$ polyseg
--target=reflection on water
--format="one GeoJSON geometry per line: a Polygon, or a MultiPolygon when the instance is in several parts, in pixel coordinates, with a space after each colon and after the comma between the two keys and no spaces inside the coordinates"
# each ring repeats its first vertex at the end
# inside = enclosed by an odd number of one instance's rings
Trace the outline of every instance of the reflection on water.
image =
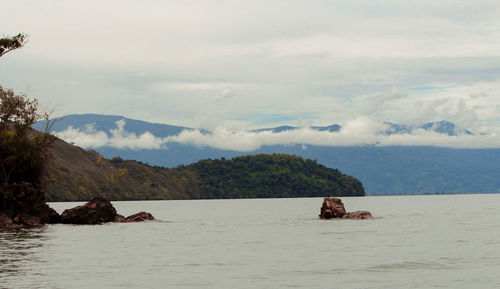
{"type": "Polygon", "coordinates": [[[16,278],[30,273],[29,268],[34,264],[42,262],[40,253],[47,238],[45,234],[47,227],[42,227],[40,228],[4,230],[0,230],[0,280],[6,281],[10,278],[16,278]]]}

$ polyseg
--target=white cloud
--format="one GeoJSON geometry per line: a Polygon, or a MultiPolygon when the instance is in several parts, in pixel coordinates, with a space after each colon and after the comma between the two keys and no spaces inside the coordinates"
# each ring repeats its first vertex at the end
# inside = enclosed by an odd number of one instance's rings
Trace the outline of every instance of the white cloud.
{"type": "Polygon", "coordinates": [[[76,129],[70,126],[66,130],[54,133],[56,136],[62,139],[75,144],[84,148],[113,147],[113,148],[138,150],[143,149],[160,149],[165,148],[165,141],[161,138],[156,137],[148,131],[138,136],[132,132],[128,132],[124,130],[125,120],[116,121],[117,128],[110,130],[110,137],[105,131],[96,131],[92,125],[86,125],[83,130],[76,129]]]}
{"type": "Polygon", "coordinates": [[[179,92],[179,91],[186,92],[186,91],[191,92],[215,92],[223,92],[227,90],[231,87],[242,86],[238,83],[220,82],[161,82],[159,83],[155,83],[149,86],[148,89],[156,93],[160,93],[179,92]]]}
{"type": "MultiPolygon", "coordinates": [[[[26,47],[2,59],[1,84],[22,91],[29,87],[29,95],[40,99],[42,105],[57,103],[61,115],[76,113],[97,113],[121,115],[151,121],[194,127],[214,128],[219,126],[239,130],[253,128],[262,124],[261,115],[299,116],[294,122],[330,124],[366,117],[379,121],[414,123],[445,119],[483,131],[490,131],[500,126],[498,93],[500,86],[500,4],[491,0],[465,1],[448,0],[436,1],[427,0],[407,1],[388,0],[318,1],[313,4],[306,1],[283,0],[273,1],[153,1],[90,0],[86,1],[37,1],[18,0],[2,2],[2,9],[8,12],[8,21],[2,24],[2,32],[11,35],[21,32],[30,34],[30,40],[26,47]],[[440,90],[415,91],[411,88],[441,86],[440,90]],[[475,99],[472,95],[486,95],[475,99]]],[[[276,125],[271,121],[264,125],[276,125]]]]}
{"type": "Polygon", "coordinates": [[[396,100],[391,103],[395,111],[390,111],[384,116],[393,115],[397,121],[409,123],[421,123],[429,121],[447,120],[455,123],[463,127],[474,130],[489,130],[494,131],[498,126],[500,118],[500,114],[496,111],[495,107],[500,104],[500,82],[479,82],[468,84],[441,84],[441,89],[439,85],[429,91],[415,91],[407,97],[396,100]]]}
{"type": "Polygon", "coordinates": [[[199,131],[184,131],[179,135],[167,138],[168,142],[176,142],[203,147],[212,147],[222,149],[249,152],[270,145],[288,145],[301,144],[304,149],[307,145],[324,146],[354,146],[365,145],[388,146],[404,146],[408,145],[417,146],[434,146],[458,148],[500,148],[500,135],[496,134],[469,136],[471,135],[450,136],[422,130],[416,130],[413,134],[382,135],[375,131],[370,131],[369,128],[382,128],[383,124],[375,125],[367,125],[357,120],[347,124],[340,132],[317,131],[309,128],[305,128],[277,133],[267,132],[230,131],[222,128],[217,129],[210,134],[203,134],[199,131]]]}
{"type": "Polygon", "coordinates": [[[249,2],[203,1],[84,1],[49,1],[38,2],[18,0],[10,3],[4,3],[3,9],[9,12],[9,20],[2,26],[10,33],[17,33],[18,28],[32,35],[30,54],[62,62],[66,61],[95,64],[104,63],[122,64],[126,59],[128,65],[170,65],[175,62],[202,62],[210,58],[267,53],[277,56],[291,56],[321,54],[331,57],[442,57],[499,56],[500,41],[498,35],[498,4],[491,1],[474,1],[473,5],[465,1],[440,1],[440,5],[424,0],[399,3],[395,1],[329,1],[313,4],[302,1],[253,1],[249,2]]]}
{"type": "Polygon", "coordinates": [[[500,148],[500,136],[499,131],[484,135],[468,135],[450,136],[420,129],[416,129],[410,134],[400,134],[386,135],[379,133],[387,127],[383,123],[379,123],[366,117],[360,117],[343,124],[342,129],[338,132],[319,131],[307,127],[276,133],[269,131],[256,132],[246,131],[234,131],[219,127],[208,133],[203,133],[198,130],[185,130],[177,135],[160,138],[146,132],[139,136],[133,133],[124,130],[125,120],[116,121],[117,128],[110,130],[110,137],[106,132],[89,129],[78,130],[71,127],[61,132],[55,133],[58,137],[85,148],[96,148],[106,146],[121,149],[165,149],[169,143],[181,143],[201,147],[209,147],[221,149],[248,152],[256,150],[263,146],[278,145],[291,145],[300,144],[304,150],[308,145],[325,146],[351,146],[366,145],[387,146],[402,145],[425,146],[437,146],[459,148],[500,148]]]}
{"type": "MultiPolygon", "coordinates": [[[[386,107],[389,106],[393,103],[398,100],[403,99],[408,97],[408,93],[396,87],[392,87],[389,91],[385,92],[379,92],[363,95],[357,96],[353,98],[355,106],[359,107],[358,110],[360,114],[369,116],[374,117],[379,114],[383,114],[381,113],[388,108],[386,107]]],[[[381,118],[386,116],[380,115],[381,118]]]]}

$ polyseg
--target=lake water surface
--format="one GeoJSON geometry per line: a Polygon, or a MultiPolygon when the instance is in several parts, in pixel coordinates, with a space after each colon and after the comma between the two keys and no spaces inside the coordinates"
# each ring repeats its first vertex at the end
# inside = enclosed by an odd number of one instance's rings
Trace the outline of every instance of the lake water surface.
{"type": "MultiPolygon", "coordinates": [[[[291,199],[168,201],[112,202],[120,214],[127,215],[143,210],[151,212],[159,221],[140,223],[115,223],[91,226],[54,225],[28,230],[0,231],[0,288],[342,288],[500,288],[500,195],[450,195],[446,196],[411,196],[342,198],[348,211],[370,210],[375,218],[370,220],[320,220],[318,216],[322,198],[291,199]]],[[[50,205],[60,212],[81,203],[53,203],[50,205]]]]}

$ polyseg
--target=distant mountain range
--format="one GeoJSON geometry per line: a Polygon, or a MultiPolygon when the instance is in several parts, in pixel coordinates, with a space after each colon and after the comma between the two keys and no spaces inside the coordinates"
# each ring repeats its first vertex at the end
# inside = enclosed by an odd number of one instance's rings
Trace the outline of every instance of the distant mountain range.
{"type": "MultiPolygon", "coordinates": [[[[94,147],[93,149],[108,158],[119,156],[124,159],[132,159],[159,166],[174,167],[181,164],[185,165],[209,158],[215,159],[228,158],[249,154],[276,153],[284,153],[317,160],[321,164],[338,169],[361,180],[368,195],[389,194],[478,193],[500,193],[500,149],[460,149],[426,146],[382,146],[368,145],[346,146],[305,145],[299,143],[266,145],[247,153],[235,150],[188,144],[180,142],[169,142],[166,147],[154,149],[132,149],[107,146],[94,147]]],[[[148,132],[158,138],[173,137],[186,130],[192,132],[193,128],[145,122],[124,117],[92,114],[70,115],[57,120],[52,129],[56,132],[64,131],[70,127],[76,130],[90,132],[105,132],[108,136],[112,135],[111,131],[117,129],[117,121],[125,120],[123,130],[138,135],[148,132]]],[[[408,125],[386,122],[383,130],[378,133],[382,135],[411,134],[418,130],[436,133],[449,136],[474,135],[474,133],[447,121],[425,123],[421,125],[408,125]]],[[[256,129],[251,132],[265,132],[278,133],[299,130],[299,127],[289,126],[278,126],[280,127],[256,129]]],[[[343,128],[339,125],[334,124],[329,126],[313,126],[309,128],[317,131],[338,132],[343,128]]],[[[201,134],[210,134],[209,130],[201,130],[201,134]]],[[[36,124],[39,129],[44,124],[36,124]]]]}
{"type": "MultiPolygon", "coordinates": [[[[387,122],[383,123],[388,127],[384,130],[378,133],[385,135],[400,134],[411,134],[418,130],[431,131],[436,133],[443,134],[450,136],[467,135],[474,135],[471,131],[459,127],[453,123],[442,120],[444,121],[429,122],[422,125],[412,125],[396,124],[391,122],[387,122]]],[[[277,133],[299,129],[299,127],[291,126],[278,126],[280,127],[257,129],[251,131],[257,132],[270,131],[274,133],[277,133]]],[[[339,132],[342,128],[339,124],[334,124],[329,126],[311,126],[310,128],[318,131],[339,132]]]]}
{"type": "MultiPolygon", "coordinates": [[[[65,116],[60,118],[56,118],[52,130],[56,132],[64,131],[69,127],[84,131],[89,130],[102,131],[108,133],[117,127],[116,122],[121,120],[125,120],[125,125],[124,129],[129,132],[132,132],[138,135],[149,132],[158,137],[164,137],[176,135],[185,130],[193,130],[194,128],[155,123],[132,119],[121,116],[94,114],[74,114],[65,116]]],[[[385,122],[386,129],[378,133],[386,135],[399,134],[409,134],[414,133],[418,129],[450,136],[464,135],[474,135],[471,131],[457,126],[453,123],[444,120],[442,121],[430,122],[420,125],[413,125],[397,124],[390,122],[385,122]]],[[[269,132],[278,133],[300,129],[300,127],[294,126],[278,126],[278,127],[255,129],[250,132],[269,132]]],[[[310,126],[311,129],[319,131],[338,132],[343,128],[337,124],[333,124],[328,126],[310,126]]],[[[43,129],[43,122],[39,122],[35,127],[37,129],[43,129]]],[[[202,132],[209,133],[209,130],[201,129],[202,132]]]]}

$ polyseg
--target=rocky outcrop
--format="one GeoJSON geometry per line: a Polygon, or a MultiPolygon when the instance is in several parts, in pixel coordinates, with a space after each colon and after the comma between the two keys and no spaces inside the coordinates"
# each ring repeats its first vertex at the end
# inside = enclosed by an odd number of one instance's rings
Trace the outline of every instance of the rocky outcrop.
{"type": "Polygon", "coordinates": [[[326,197],[328,198],[324,198],[324,199],[321,209],[320,217],[325,219],[336,218],[342,218],[346,213],[346,211],[343,203],[342,202],[339,198],[332,198],[326,197]]]}
{"type": "Polygon", "coordinates": [[[17,206],[11,206],[7,209],[0,210],[0,229],[10,229],[36,227],[46,224],[60,223],[69,224],[100,224],[108,222],[138,222],[156,219],[148,212],[140,212],[127,217],[119,214],[109,200],[102,198],[95,198],[83,205],[66,210],[60,215],[46,204],[43,198],[41,198],[30,206],[28,203],[18,203],[17,206]]]}
{"type": "Polygon", "coordinates": [[[35,204],[33,208],[33,214],[39,218],[41,224],[49,224],[60,223],[60,216],[53,208],[49,207],[47,203],[45,202],[45,198],[41,199],[39,199],[35,204]]]}
{"type": "Polygon", "coordinates": [[[46,204],[43,192],[30,186],[23,184],[13,185],[7,187],[0,187],[0,192],[4,194],[0,199],[0,229],[7,229],[33,227],[38,227],[45,224],[56,223],[60,221],[58,213],[46,204]]]}
{"type": "Polygon", "coordinates": [[[145,212],[141,212],[127,217],[117,214],[116,210],[108,199],[101,198],[94,198],[86,204],[70,209],[64,211],[61,216],[61,222],[67,224],[100,224],[108,222],[137,222],[149,220],[154,220],[154,217],[149,213],[145,212]]]}
{"type": "Polygon", "coordinates": [[[0,213],[0,229],[30,228],[43,226],[45,224],[50,224],[59,223],[59,214],[54,210],[46,205],[38,210],[25,210],[11,214],[0,213]]]}
{"type": "Polygon", "coordinates": [[[7,229],[12,227],[13,225],[13,221],[10,217],[5,214],[0,214],[0,229],[7,229]]]}
{"type": "Polygon", "coordinates": [[[113,206],[110,201],[103,198],[97,198],[93,199],[87,203],[81,206],[78,206],[74,208],[65,210],[61,215],[61,223],[68,224],[99,224],[114,221],[117,215],[116,209],[113,206]]]}
{"type": "Polygon", "coordinates": [[[339,198],[335,198],[325,197],[321,208],[319,217],[323,219],[339,218],[352,219],[368,219],[373,217],[370,212],[366,211],[346,212],[344,205],[339,198]]]}

